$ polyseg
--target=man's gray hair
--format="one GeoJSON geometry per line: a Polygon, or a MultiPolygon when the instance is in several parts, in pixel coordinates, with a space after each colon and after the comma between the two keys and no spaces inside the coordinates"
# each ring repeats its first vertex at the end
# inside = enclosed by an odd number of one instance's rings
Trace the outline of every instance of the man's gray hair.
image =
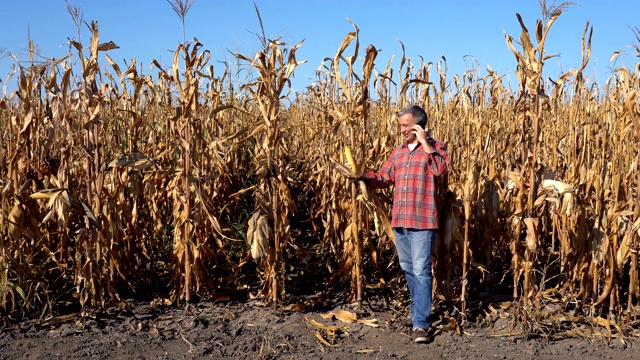
{"type": "Polygon", "coordinates": [[[403,109],[398,113],[398,117],[408,113],[412,115],[417,124],[424,128],[426,125],[428,120],[428,116],[423,108],[417,105],[412,105],[403,109]]]}

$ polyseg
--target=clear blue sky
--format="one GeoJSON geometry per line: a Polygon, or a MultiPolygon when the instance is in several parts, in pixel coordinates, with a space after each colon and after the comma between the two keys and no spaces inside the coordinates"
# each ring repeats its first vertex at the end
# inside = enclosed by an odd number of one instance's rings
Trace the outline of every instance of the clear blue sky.
{"type": "MultiPolygon", "coordinates": [[[[404,43],[407,55],[415,64],[420,62],[419,55],[435,64],[443,54],[448,61],[449,77],[462,73],[473,65],[472,60],[464,55],[473,55],[485,76],[487,64],[500,74],[508,75],[513,81],[516,62],[505,41],[504,32],[519,38],[520,28],[515,14],[520,13],[531,33],[541,15],[539,0],[441,0],[405,1],[359,0],[254,0],[260,11],[267,37],[281,39],[291,45],[305,41],[297,53],[298,60],[309,60],[295,71],[293,90],[302,90],[313,81],[313,73],[325,57],[333,57],[343,39],[354,27],[345,19],[350,18],[360,29],[360,45],[363,50],[369,43],[382,50],[376,61],[376,68],[383,70],[392,56],[396,55],[391,67],[398,70],[402,51],[399,40],[404,43]]],[[[546,47],[548,53],[561,55],[545,63],[545,77],[556,77],[560,71],[579,67],[581,60],[581,35],[588,20],[593,27],[592,56],[586,74],[592,78],[595,70],[600,84],[611,74],[610,67],[624,65],[632,69],[638,59],[631,45],[638,42],[630,28],[640,28],[640,0],[575,0],[578,5],[569,7],[551,28],[546,47]],[[607,61],[619,49],[628,55],[618,57],[615,64],[607,61]]],[[[182,40],[182,26],[179,18],[166,0],[68,0],[83,12],[85,22],[99,21],[100,42],[113,41],[120,47],[107,54],[122,67],[133,58],[143,65],[145,74],[152,74],[149,65],[154,58],[164,65],[172,63],[172,52],[182,40]]],[[[0,0],[2,27],[0,34],[0,50],[5,50],[0,59],[0,76],[3,85],[14,61],[5,54],[11,52],[24,61],[28,59],[28,33],[40,52],[47,57],[59,57],[68,54],[68,37],[77,40],[77,32],[64,0],[0,0]]],[[[212,62],[218,75],[225,67],[217,61],[233,61],[230,51],[250,56],[261,47],[254,33],[261,31],[252,0],[197,0],[186,17],[187,41],[196,37],[212,54],[212,62]]],[[[90,33],[84,25],[81,34],[83,44],[88,45],[90,33]]],[[[15,88],[15,77],[6,87],[15,88]]],[[[101,57],[101,65],[108,65],[101,57]]],[[[437,76],[434,66],[432,76],[437,76]]]]}

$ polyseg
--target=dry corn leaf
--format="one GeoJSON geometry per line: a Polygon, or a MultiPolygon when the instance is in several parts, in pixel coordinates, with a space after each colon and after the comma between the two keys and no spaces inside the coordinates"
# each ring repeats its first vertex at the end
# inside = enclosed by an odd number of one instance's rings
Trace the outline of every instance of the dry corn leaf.
{"type": "Polygon", "coordinates": [[[542,186],[547,189],[553,189],[560,194],[571,193],[574,191],[572,186],[569,184],[562,182],[554,180],[548,179],[546,179],[542,181],[542,186]]]}
{"type": "Polygon", "coordinates": [[[360,350],[357,350],[356,353],[359,354],[367,354],[371,353],[375,351],[374,349],[364,349],[360,350]]]}
{"type": "Polygon", "coordinates": [[[116,167],[128,167],[133,168],[139,170],[144,170],[148,169],[154,165],[155,163],[153,159],[143,154],[139,153],[133,153],[129,154],[124,154],[109,163],[109,167],[115,168],[116,167]]]}
{"type": "Polygon", "coordinates": [[[455,331],[458,335],[461,334],[461,330],[460,326],[458,322],[455,318],[451,317],[449,317],[446,324],[440,325],[437,327],[441,330],[451,331],[455,331]]]}
{"type": "Polygon", "coordinates": [[[80,314],[79,312],[75,312],[77,313],[66,314],[68,315],[55,316],[49,317],[40,322],[36,325],[38,328],[42,328],[59,325],[59,324],[72,322],[72,321],[77,319],[80,314]]]}
{"type": "Polygon", "coordinates": [[[314,332],[315,337],[322,343],[326,346],[331,347],[335,346],[334,345],[330,343],[326,340],[324,338],[318,331],[314,332]]]}
{"type": "Polygon", "coordinates": [[[359,173],[356,173],[357,169],[351,170],[353,169],[350,169],[346,166],[339,162],[331,158],[329,160],[334,164],[334,168],[337,172],[346,177],[352,179],[357,179],[362,175],[363,171],[359,171],[359,173]]]}
{"type": "Polygon", "coordinates": [[[302,303],[292,303],[294,304],[290,304],[283,307],[283,310],[288,311],[303,311],[307,310],[308,306],[306,304],[302,303]]]}
{"type": "Polygon", "coordinates": [[[623,239],[620,245],[616,254],[616,263],[618,267],[623,266],[626,261],[630,256],[630,247],[632,243],[634,235],[631,229],[625,233],[623,239]]]}
{"type": "MultiPolygon", "coordinates": [[[[512,306],[513,304],[513,303],[509,301],[505,301],[497,304],[501,309],[506,309],[512,306]]],[[[495,303],[494,305],[496,305],[495,303]]]]}
{"type": "Polygon", "coordinates": [[[618,324],[611,320],[603,318],[598,316],[594,318],[591,322],[594,324],[605,327],[608,331],[611,331],[611,327],[615,327],[618,332],[622,334],[622,330],[618,324]]]}
{"type": "Polygon", "coordinates": [[[316,327],[329,332],[335,333],[342,330],[343,328],[344,327],[332,326],[328,326],[318,322],[310,318],[305,316],[305,320],[316,327]]]}
{"type": "Polygon", "coordinates": [[[527,228],[526,235],[526,240],[527,246],[530,251],[535,251],[537,247],[537,228],[539,220],[536,218],[524,218],[524,222],[527,228]]]}
{"type": "Polygon", "coordinates": [[[348,323],[353,323],[357,321],[357,315],[354,313],[343,310],[341,310],[336,314],[334,315],[337,319],[343,322],[348,323]]]}
{"type": "Polygon", "coordinates": [[[357,322],[358,323],[368,326],[376,328],[379,328],[380,326],[377,319],[358,319],[357,322]]]}
{"type": "Polygon", "coordinates": [[[492,312],[490,313],[496,314],[499,312],[491,305],[493,304],[489,304],[488,307],[488,309],[492,312]]]}
{"type": "Polygon", "coordinates": [[[152,334],[157,335],[161,332],[157,329],[157,325],[156,324],[152,324],[149,331],[152,334]]]}
{"type": "Polygon", "coordinates": [[[374,208],[375,206],[376,213],[383,226],[384,230],[388,237],[392,240],[395,246],[395,238],[389,217],[387,215],[387,211],[383,205],[378,195],[372,192],[370,195],[370,198],[373,202],[374,208]]]}

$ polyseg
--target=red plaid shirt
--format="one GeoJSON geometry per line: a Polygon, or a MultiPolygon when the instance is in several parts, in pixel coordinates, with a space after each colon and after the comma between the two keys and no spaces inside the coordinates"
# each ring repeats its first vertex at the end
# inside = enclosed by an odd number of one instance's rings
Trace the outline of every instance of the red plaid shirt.
{"type": "Polygon", "coordinates": [[[439,140],[428,138],[429,143],[437,152],[427,154],[420,143],[412,152],[406,142],[394,149],[388,159],[379,172],[368,171],[363,174],[363,178],[370,187],[377,188],[382,188],[395,185],[393,199],[392,218],[391,227],[397,227],[419,229],[438,229],[438,214],[436,204],[437,189],[435,177],[445,174],[448,170],[450,161],[445,144],[439,140]]]}

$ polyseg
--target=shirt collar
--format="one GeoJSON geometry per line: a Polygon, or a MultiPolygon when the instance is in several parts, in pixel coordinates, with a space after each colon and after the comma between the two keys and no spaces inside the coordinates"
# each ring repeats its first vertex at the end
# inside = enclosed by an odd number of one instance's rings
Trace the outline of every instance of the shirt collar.
{"type": "MultiPolygon", "coordinates": [[[[408,145],[409,145],[407,141],[404,141],[402,145],[402,148],[409,148],[408,145]]],[[[413,150],[417,149],[417,148],[422,146],[422,144],[418,142],[416,148],[413,150]]]]}

